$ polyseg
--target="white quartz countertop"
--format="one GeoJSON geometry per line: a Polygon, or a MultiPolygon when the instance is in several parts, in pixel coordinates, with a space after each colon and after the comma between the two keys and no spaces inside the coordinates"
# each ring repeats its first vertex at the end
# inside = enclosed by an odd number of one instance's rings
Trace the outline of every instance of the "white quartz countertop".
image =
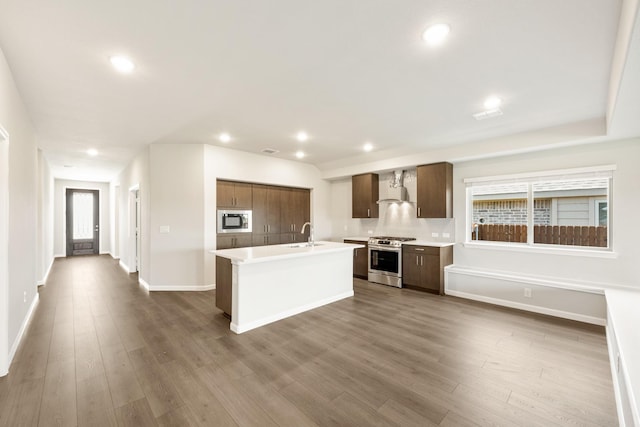
{"type": "Polygon", "coordinates": [[[605,293],[609,315],[613,324],[619,350],[625,369],[628,391],[630,396],[633,400],[632,404],[635,405],[636,409],[640,408],[640,333],[637,326],[640,325],[640,292],[606,289],[605,293]]]}
{"type": "Polygon", "coordinates": [[[253,263],[257,263],[270,261],[318,255],[326,253],[351,250],[364,247],[364,245],[353,244],[325,241],[317,241],[314,246],[307,246],[303,243],[297,244],[287,244],[251,247],[216,250],[210,250],[209,252],[222,257],[230,259],[234,264],[253,263]]]}
{"type": "Polygon", "coordinates": [[[423,240],[413,240],[415,241],[411,241],[403,242],[403,245],[430,246],[433,247],[446,247],[455,245],[455,243],[453,242],[438,242],[423,240]]]}

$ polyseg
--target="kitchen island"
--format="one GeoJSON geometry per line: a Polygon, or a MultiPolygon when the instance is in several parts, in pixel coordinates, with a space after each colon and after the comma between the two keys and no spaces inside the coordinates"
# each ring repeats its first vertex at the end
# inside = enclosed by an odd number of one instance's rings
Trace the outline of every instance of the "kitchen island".
{"type": "Polygon", "coordinates": [[[216,305],[231,317],[230,330],[240,333],[346,298],[353,296],[353,250],[364,245],[320,241],[311,246],[304,244],[290,244],[216,250],[209,251],[216,255],[216,305]]]}

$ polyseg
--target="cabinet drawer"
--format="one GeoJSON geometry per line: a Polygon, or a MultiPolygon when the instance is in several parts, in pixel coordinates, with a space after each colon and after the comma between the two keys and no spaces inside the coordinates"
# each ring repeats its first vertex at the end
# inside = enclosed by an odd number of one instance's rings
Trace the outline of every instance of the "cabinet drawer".
{"type": "Polygon", "coordinates": [[[407,253],[412,253],[430,255],[440,255],[440,248],[438,247],[425,246],[409,245],[403,245],[403,251],[407,253]]]}

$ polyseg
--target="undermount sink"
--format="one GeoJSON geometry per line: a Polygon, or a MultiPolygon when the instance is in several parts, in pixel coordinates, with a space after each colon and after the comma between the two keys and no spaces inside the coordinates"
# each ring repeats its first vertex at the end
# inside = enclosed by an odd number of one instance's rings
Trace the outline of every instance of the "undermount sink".
{"type": "Polygon", "coordinates": [[[314,244],[308,243],[301,243],[297,244],[289,245],[290,248],[302,248],[307,247],[320,246],[324,244],[320,243],[312,243],[314,244]]]}

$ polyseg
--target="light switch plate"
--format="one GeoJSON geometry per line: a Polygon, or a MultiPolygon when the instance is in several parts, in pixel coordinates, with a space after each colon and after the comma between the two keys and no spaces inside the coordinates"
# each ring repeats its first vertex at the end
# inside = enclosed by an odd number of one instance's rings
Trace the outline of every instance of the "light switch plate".
{"type": "Polygon", "coordinates": [[[170,226],[166,225],[167,226],[160,226],[159,228],[159,232],[162,234],[166,234],[170,233],[170,226]]]}
{"type": "Polygon", "coordinates": [[[439,237],[439,233],[435,232],[432,232],[431,234],[431,238],[432,237],[436,238],[439,237]]]}
{"type": "Polygon", "coordinates": [[[450,233],[443,233],[443,237],[445,238],[449,238],[450,237],[450,233]]]}

